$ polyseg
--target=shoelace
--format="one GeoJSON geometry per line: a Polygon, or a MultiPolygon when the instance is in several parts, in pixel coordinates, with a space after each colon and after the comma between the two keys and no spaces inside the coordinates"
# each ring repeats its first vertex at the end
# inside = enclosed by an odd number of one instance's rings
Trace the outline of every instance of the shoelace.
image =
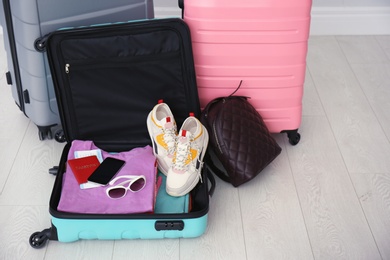
{"type": "MultiPolygon", "coordinates": [[[[177,143],[176,150],[176,156],[174,166],[174,168],[180,171],[187,170],[186,168],[189,165],[185,165],[189,155],[191,157],[190,159],[191,163],[193,160],[191,150],[191,144],[193,144],[193,140],[189,137],[186,138],[190,139],[184,142],[180,142],[179,140],[180,136],[176,143],[177,143]]],[[[201,171],[196,172],[200,176],[200,181],[203,182],[201,171]]],[[[203,162],[200,163],[203,165],[203,162]]]]}
{"type": "Polygon", "coordinates": [[[168,150],[168,154],[172,154],[173,155],[175,151],[175,147],[176,133],[174,127],[169,128],[163,129],[163,133],[164,133],[163,137],[164,141],[167,145],[168,150]]]}
{"type": "Polygon", "coordinates": [[[176,155],[174,167],[179,170],[185,170],[186,164],[187,159],[189,154],[191,154],[190,151],[190,141],[188,140],[185,141],[187,142],[181,142],[178,140],[177,142],[176,155]]]}

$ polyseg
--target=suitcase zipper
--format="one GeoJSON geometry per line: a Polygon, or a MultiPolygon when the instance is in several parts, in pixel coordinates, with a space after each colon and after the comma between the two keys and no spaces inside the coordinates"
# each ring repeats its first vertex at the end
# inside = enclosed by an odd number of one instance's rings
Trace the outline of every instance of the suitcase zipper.
{"type": "Polygon", "coordinates": [[[65,73],[68,74],[69,74],[70,70],[69,71],[70,66],[71,65],[67,63],[66,65],[65,63],[65,73]]]}
{"type": "Polygon", "coordinates": [[[99,59],[85,60],[65,60],[65,73],[68,74],[70,73],[70,68],[71,66],[78,70],[81,69],[85,70],[104,67],[109,68],[115,68],[115,67],[134,64],[136,62],[142,63],[150,61],[159,60],[162,58],[167,58],[165,59],[173,58],[178,55],[180,55],[180,51],[171,52],[160,54],[153,54],[141,56],[133,56],[121,58],[116,57],[110,58],[99,59]]]}

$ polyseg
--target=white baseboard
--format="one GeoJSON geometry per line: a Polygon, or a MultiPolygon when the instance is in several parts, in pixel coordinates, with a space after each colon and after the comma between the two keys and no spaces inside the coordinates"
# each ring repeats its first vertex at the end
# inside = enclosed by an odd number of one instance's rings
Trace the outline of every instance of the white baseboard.
{"type": "Polygon", "coordinates": [[[381,35],[390,34],[390,7],[317,7],[313,6],[311,13],[311,29],[310,31],[311,35],[381,35]]]}
{"type": "MultiPolygon", "coordinates": [[[[310,33],[313,35],[390,35],[390,7],[320,7],[312,6],[311,15],[311,28],[310,33]]],[[[155,7],[155,13],[157,18],[174,17],[181,17],[181,9],[177,7],[155,7]]]]}

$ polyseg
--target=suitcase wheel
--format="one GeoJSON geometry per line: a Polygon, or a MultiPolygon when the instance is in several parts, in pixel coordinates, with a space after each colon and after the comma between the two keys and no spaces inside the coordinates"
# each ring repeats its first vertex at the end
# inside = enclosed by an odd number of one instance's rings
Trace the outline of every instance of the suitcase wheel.
{"type": "Polygon", "coordinates": [[[44,140],[47,138],[49,140],[51,140],[53,137],[51,130],[51,126],[38,126],[38,130],[39,140],[43,141],[44,140]]]}
{"type": "Polygon", "coordinates": [[[29,240],[30,246],[36,249],[41,248],[45,245],[51,234],[51,229],[49,228],[50,229],[46,229],[40,232],[36,232],[31,235],[29,240]]]}
{"type": "Polygon", "coordinates": [[[184,0],[178,0],[178,5],[180,9],[184,9],[184,0]]]}
{"type": "Polygon", "coordinates": [[[48,170],[49,174],[55,175],[56,176],[58,174],[59,168],[58,166],[55,166],[53,167],[48,170]]]}
{"type": "Polygon", "coordinates": [[[287,134],[289,139],[289,143],[292,145],[297,145],[299,143],[301,136],[298,132],[292,131],[293,132],[288,132],[287,134]]]}
{"type": "Polygon", "coordinates": [[[45,42],[42,41],[42,38],[39,38],[35,40],[34,45],[35,50],[39,52],[43,52],[45,49],[45,42]]]}
{"type": "Polygon", "coordinates": [[[54,137],[56,141],[60,143],[64,143],[66,140],[64,132],[61,128],[59,131],[58,129],[55,133],[54,137]]]}

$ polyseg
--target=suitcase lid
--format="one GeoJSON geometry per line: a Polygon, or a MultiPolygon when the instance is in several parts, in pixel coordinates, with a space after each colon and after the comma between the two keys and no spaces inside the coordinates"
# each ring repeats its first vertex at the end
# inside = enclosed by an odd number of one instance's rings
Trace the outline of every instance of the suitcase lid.
{"type": "Polygon", "coordinates": [[[180,19],[170,19],[148,20],[108,25],[94,26],[57,31],[49,35],[46,45],[47,52],[63,129],[68,143],[75,139],[84,140],[92,140],[96,145],[105,150],[117,152],[151,144],[146,124],[148,114],[161,98],[170,106],[179,128],[191,111],[199,118],[200,110],[192,52],[190,35],[187,25],[180,19]]]}

